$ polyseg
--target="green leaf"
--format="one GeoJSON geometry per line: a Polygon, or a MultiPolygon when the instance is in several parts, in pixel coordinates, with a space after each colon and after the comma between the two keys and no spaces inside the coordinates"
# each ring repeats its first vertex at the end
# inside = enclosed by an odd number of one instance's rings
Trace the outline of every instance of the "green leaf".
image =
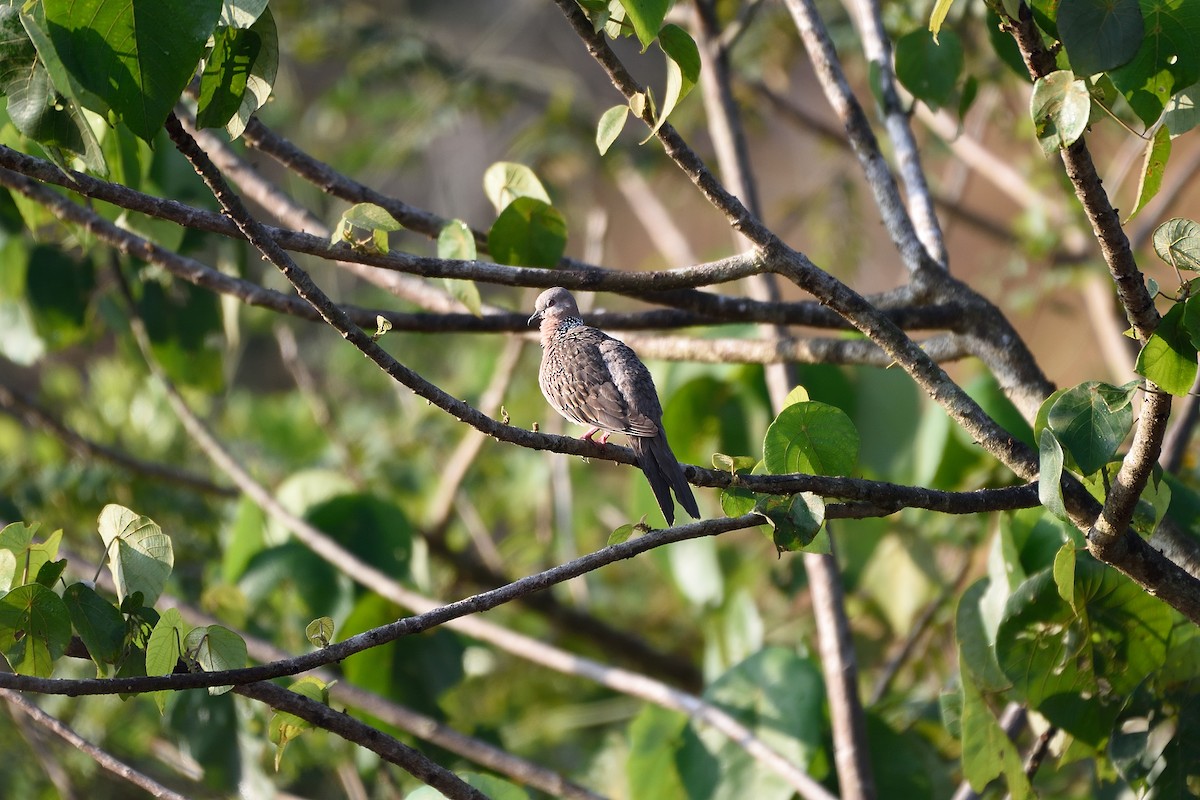
{"type": "Polygon", "coordinates": [[[79,343],[86,334],[88,316],[95,287],[94,267],[90,258],[76,259],[59,248],[47,245],[37,245],[30,249],[26,280],[26,290],[36,329],[44,341],[53,348],[61,348],[79,343]]]}
{"type": "Polygon", "coordinates": [[[859,443],[858,433],[849,417],[837,407],[814,401],[794,403],[783,409],[769,427],[764,439],[764,461],[767,474],[786,474],[799,472],[820,475],[849,475],[857,462],[859,443]]]}
{"type": "MultiPolygon", "coordinates": [[[[185,651],[184,644],[188,629],[177,609],[170,608],[163,611],[152,631],[145,648],[145,672],[147,676],[158,676],[172,674],[185,651]]],[[[164,713],[168,690],[152,692],[152,697],[158,708],[160,715],[164,713]]]]}
{"type": "Polygon", "coordinates": [[[895,48],[895,71],[897,79],[910,93],[934,109],[947,105],[952,98],[965,62],[960,38],[951,30],[942,31],[936,40],[929,30],[917,29],[897,40],[895,48]]]}
{"type": "Polygon", "coordinates": [[[63,600],[50,589],[37,583],[17,586],[0,599],[0,649],[14,672],[39,677],[50,677],[54,662],[63,655],[71,637],[71,622],[69,612],[63,600]]]}
{"type": "Polygon", "coordinates": [[[809,401],[810,396],[806,388],[802,385],[797,385],[786,395],[782,403],[783,408],[802,402],[809,401]]]}
{"type": "Polygon", "coordinates": [[[684,746],[684,734],[688,727],[688,717],[684,714],[646,703],[628,725],[629,755],[625,763],[625,771],[631,797],[656,798],[663,800],[686,800],[687,796],[683,783],[677,756],[684,746]]]}
{"type": "Polygon", "coordinates": [[[633,534],[635,527],[632,523],[626,523],[613,530],[607,539],[606,546],[610,546],[622,543],[628,540],[633,534]]]}
{"type": "Polygon", "coordinates": [[[722,511],[727,517],[735,517],[750,513],[762,496],[742,487],[731,486],[722,490],[720,497],[720,503],[722,511]]]}
{"type": "Polygon", "coordinates": [[[17,563],[15,555],[9,550],[0,550],[0,592],[6,592],[10,589],[14,582],[17,570],[17,563]]]}
{"type": "Polygon", "coordinates": [[[1136,381],[1119,388],[1097,381],[1089,381],[1063,391],[1048,412],[1047,419],[1048,427],[1071,455],[1083,474],[1087,476],[1098,471],[1110,460],[1133,426],[1132,398],[1139,385],[1136,381]]]}
{"type": "Polygon", "coordinates": [[[221,26],[217,30],[213,49],[206,63],[201,78],[196,119],[196,125],[201,128],[225,126],[238,112],[245,97],[248,81],[262,46],[262,40],[258,33],[250,29],[221,26]]]}
{"type": "Polygon", "coordinates": [[[483,183],[485,193],[499,214],[516,199],[526,197],[539,200],[548,205],[552,204],[549,196],[540,181],[529,167],[515,162],[497,162],[488,167],[484,174],[483,183]]]}
{"type": "Polygon", "coordinates": [[[0,6],[0,94],[6,95],[8,115],[14,126],[24,135],[42,144],[81,153],[85,150],[84,137],[67,105],[66,99],[57,91],[26,30],[18,6],[0,6]]]}
{"type": "Polygon", "coordinates": [[[532,197],[525,196],[517,198],[507,205],[498,217],[488,233],[488,249],[498,263],[516,266],[550,268],[555,267],[565,251],[567,239],[567,228],[565,220],[559,212],[546,202],[532,197]]]}
{"type": "Polygon", "coordinates": [[[628,19],[632,24],[644,52],[659,34],[660,27],[671,4],[671,0],[619,0],[624,8],[628,19]]]}
{"type": "Polygon", "coordinates": [[[1182,798],[1196,796],[1195,776],[1200,774],[1200,753],[1194,745],[1200,735],[1200,694],[1194,684],[1180,690],[1165,692],[1148,682],[1138,687],[1116,721],[1109,750],[1113,765],[1138,796],[1158,798],[1182,798]]]}
{"type": "Polygon", "coordinates": [[[1172,96],[1164,115],[1164,124],[1173,136],[1178,136],[1200,125],[1200,82],[1178,91],[1172,96]]]}
{"type": "MultiPolygon", "coordinates": [[[[190,631],[184,641],[184,650],[207,672],[223,671],[245,667],[247,662],[247,650],[245,642],[238,634],[222,626],[214,625],[195,628],[190,631]]],[[[215,686],[208,689],[210,695],[221,695],[231,690],[233,686],[215,686]]]]}
{"type": "Polygon", "coordinates": [[[962,674],[963,702],[961,723],[962,731],[962,762],[964,778],[976,792],[982,792],[989,783],[1001,775],[1005,776],[1011,796],[1016,800],[1035,797],[1024,770],[1022,759],[1015,746],[993,715],[970,674],[964,670],[962,674]]]}
{"type": "Polygon", "coordinates": [[[74,583],[65,590],[63,598],[73,625],[86,647],[102,678],[108,672],[107,667],[114,664],[120,659],[125,641],[126,626],[124,619],[116,606],[103,598],[90,587],[82,583],[74,583]]]}
{"type": "Polygon", "coordinates": [[[1039,440],[1039,467],[1038,486],[1039,500],[1048,511],[1061,519],[1068,519],[1060,484],[1064,463],[1064,457],[1062,447],[1050,429],[1042,430],[1039,440]]]}
{"type": "Polygon", "coordinates": [[[933,41],[937,43],[939,39],[939,34],[954,0],[936,0],[933,8],[931,12],[929,24],[928,28],[933,37],[933,41]]]}
{"type": "Polygon", "coordinates": [[[142,285],[142,293],[138,301],[138,309],[145,323],[154,354],[172,379],[184,385],[218,393],[224,385],[225,354],[222,348],[224,329],[220,300],[211,292],[188,283],[177,283],[167,287],[155,280],[147,280],[142,285]]]}
{"type": "Polygon", "coordinates": [[[1141,4],[1145,33],[1140,47],[1132,60],[1109,74],[1113,82],[1140,119],[1148,126],[1157,121],[1176,92],[1197,82],[1200,77],[1200,6],[1191,0],[1142,0],[1141,4]]]}
{"type": "Polygon", "coordinates": [[[103,100],[136,136],[148,142],[154,138],[193,75],[221,12],[221,0],[44,0],[47,32],[62,63],[80,85],[103,100]]]}
{"type": "Polygon", "coordinates": [[[1159,127],[1146,149],[1140,176],[1135,209],[1124,219],[1123,224],[1127,224],[1131,220],[1153,199],[1161,187],[1165,170],[1171,151],[1171,134],[1165,125],[1159,127]]]}
{"type": "Polygon", "coordinates": [[[66,558],[55,561],[47,561],[41,565],[36,574],[35,582],[53,590],[61,577],[67,564],[66,558]]]}
{"type": "Polygon", "coordinates": [[[603,113],[598,124],[596,134],[596,143],[600,156],[604,155],[616,140],[623,129],[628,117],[629,109],[627,104],[611,107],[603,113]]]}
{"type": "Polygon", "coordinates": [[[327,647],[332,640],[334,632],[334,622],[332,618],[327,616],[322,616],[312,621],[306,626],[305,631],[306,638],[315,646],[321,648],[327,647]]]}
{"type": "MultiPolygon", "coordinates": [[[[108,170],[103,151],[94,131],[92,123],[84,109],[89,106],[96,109],[104,108],[105,104],[96,97],[91,105],[84,100],[95,97],[86,93],[62,63],[48,35],[43,5],[32,6],[30,13],[21,13],[21,21],[57,91],[62,93],[61,105],[70,117],[73,125],[82,137],[84,146],[81,156],[87,169],[102,176],[107,175],[108,170]]],[[[47,156],[61,167],[65,167],[65,162],[58,147],[49,144],[45,149],[47,156]]]]}
{"type": "MultiPolygon", "coordinates": [[[[439,258],[452,260],[473,261],[477,258],[477,250],[474,235],[468,225],[461,220],[455,219],[445,224],[439,233],[437,241],[437,253],[439,258]]],[[[476,316],[482,316],[482,301],[477,285],[472,281],[448,278],[444,278],[443,283],[448,292],[467,307],[470,312],[476,316]]]]}
{"type": "Polygon", "coordinates": [[[1090,114],[1091,98],[1085,83],[1068,70],[1059,70],[1037,80],[1031,98],[1030,110],[1038,140],[1047,157],[1062,148],[1068,147],[1080,138],[1086,129],[1090,114]]]}
{"type": "Polygon", "coordinates": [[[463,220],[453,219],[446,223],[440,231],[437,240],[437,252],[438,258],[451,260],[474,261],[477,257],[477,250],[474,236],[470,228],[463,220]]]}
{"type": "Polygon", "coordinates": [[[179,660],[185,653],[184,642],[188,629],[177,608],[169,608],[162,611],[158,622],[151,633],[146,648],[146,675],[151,676],[158,676],[170,674],[174,671],[179,660]]]}
{"type": "Polygon", "coordinates": [[[981,578],[971,585],[963,594],[958,603],[955,620],[955,634],[959,652],[959,660],[965,683],[968,674],[976,685],[989,692],[1001,692],[1010,688],[1011,683],[1000,668],[993,640],[994,629],[989,633],[989,626],[985,620],[982,604],[989,589],[989,578],[981,578]]]}
{"type": "Polygon", "coordinates": [[[1137,53],[1142,41],[1144,29],[1142,14],[1138,0],[1062,0],[1058,8],[1057,21],[1058,31],[1075,74],[1087,76],[1114,69],[1132,60],[1137,53]]]}
{"type": "Polygon", "coordinates": [[[1152,381],[1161,389],[1173,395],[1184,396],[1190,391],[1195,382],[1197,373],[1197,347],[1193,345],[1183,322],[1185,306],[1177,303],[1163,317],[1158,327],[1139,353],[1135,367],[1136,372],[1152,381]]]}
{"type": "Polygon", "coordinates": [[[109,566],[116,584],[118,599],[123,600],[136,592],[143,592],[145,606],[152,606],[162,591],[173,567],[174,559],[171,541],[153,521],[119,505],[111,504],[105,506],[99,517],[99,532],[104,542],[109,566]]]}
{"type": "Polygon", "coordinates": [[[772,528],[772,540],[779,552],[788,551],[809,550],[824,522],[825,508],[823,499],[811,493],[806,492],[793,496],[779,496],[773,495],[762,497],[754,506],[753,511],[763,516],[772,528]]]}
{"type": "Polygon", "coordinates": [[[698,48],[693,39],[681,28],[673,24],[667,24],[659,33],[659,45],[667,57],[666,86],[660,111],[657,120],[646,141],[660,129],[676,106],[690,93],[699,79],[701,63],[698,48]]]}
{"type": "Polygon", "coordinates": [[[259,50],[246,81],[246,90],[243,94],[241,103],[236,113],[226,125],[226,131],[232,140],[241,136],[252,115],[267,102],[272,92],[277,75],[279,58],[278,43],[278,33],[271,10],[267,6],[259,15],[250,28],[251,32],[257,35],[260,43],[259,50]]]}
{"type": "Polygon", "coordinates": [[[403,225],[399,222],[385,209],[380,206],[369,203],[359,203],[354,205],[342,214],[340,223],[347,223],[356,227],[369,230],[397,231],[402,229],[403,225]]]}
{"type": "MultiPolygon", "coordinates": [[[[820,670],[811,659],[800,656],[792,648],[770,646],[759,650],[717,678],[704,692],[704,698],[734,716],[786,760],[821,780],[829,768],[824,746],[825,716],[823,709],[825,696],[820,670]]],[[[794,788],[772,771],[761,768],[741,745],[707,726],[687,730],[683,746],[674,758],[690,797],[730,800],[753,797],[757,800],[786,800],[794,796],[794,788]]]]}
{"type": "MultiPolygon", "coordinates": [[[[313,728],[312,724],[302,718],[288,712],[277,711],[273,714],[269,724],[269,740],[277,746],[275,768],[279,769],[284,750],[289,743],[304,732],[313,728]]],[[[316,702],[328,705],[328,690],[332,683],[328,684],[316,677],[308,676],[296,681],[290,686],[289,690],[316,702]]]]}
{"type": "Polygon", "coordinates": [[[1052,568],[1052,572],[1056,588],[1061,599],[1067,603],[1074,612],[1078,613],[1075,595],[1075,571],[1077,551],[1077,545],[1073,542],[1069,541],[1064,543],[1057,553],[1052,568]]]}
{"type": "MultiPolygon", "coordinates": [[[[21,583],[36,582],[43,583],[37,579],[47,565],[57,559],[59,548],[63,536],[63,532],[60,528],[48,536],[44,541],[31,543],[23,554],[18,555],[17,562],[18,573],[22,578],[21,583]]],[[[48,584],[44,584],[49,588],[54,588],[48,584]]]]}
{"type": "Polygon", "coordinates": [[[1192,271],[1200,271],[1200,224],[1188,219],[1180,218],[1173,218],[1159,225],[1155,230],[1152,241],[1156,253],[1160,259],[1177,270],[1192,271]]]}
{"type": "Polygon", "coordinates": [[[222,25],[239,28],[247,28],[252,26],[267,9],[268,0],[223,0],[220,21],[222,25]]]}
{"type": "Polygon", "coordinates": [[[1093,748],[1103,744],[1127,695],[1147,676],[1163,664],[1171,621],[1170,610],[1123,575],[1082,553],[1076,553],[1074,576],[1074,607],[1063,600],[1051,570],[1043,570],[1027,580],[1010,596],[997,636],[997,650],[1001,666],[1020,696],[1054,723],[1093,748]]]}

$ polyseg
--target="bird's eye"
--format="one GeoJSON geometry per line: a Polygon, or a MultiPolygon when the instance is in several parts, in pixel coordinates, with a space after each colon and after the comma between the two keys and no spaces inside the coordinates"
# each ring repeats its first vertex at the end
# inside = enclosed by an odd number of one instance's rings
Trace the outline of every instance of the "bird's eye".
{"type": "Polygon", "coordinates": [[[550,300],[546,303],[547,307],[551,307],[555,305],[555,301],[554,300],[550,300]]]}

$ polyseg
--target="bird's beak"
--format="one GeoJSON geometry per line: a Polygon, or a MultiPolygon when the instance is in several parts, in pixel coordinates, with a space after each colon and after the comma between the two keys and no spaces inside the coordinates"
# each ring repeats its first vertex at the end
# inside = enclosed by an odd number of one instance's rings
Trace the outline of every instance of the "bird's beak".
{"type": "Polygon", "coordinates": [[[536,311],[528,318],[527,324],[532,326],[536,322],[540,322],[542,318],[543,312],[541,311],[536,311]]]}

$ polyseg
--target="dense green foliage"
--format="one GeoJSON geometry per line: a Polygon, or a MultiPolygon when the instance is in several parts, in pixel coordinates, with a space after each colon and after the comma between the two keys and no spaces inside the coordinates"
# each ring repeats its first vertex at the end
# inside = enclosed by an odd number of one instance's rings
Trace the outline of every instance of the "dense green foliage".
{"type": "MultiPolygon", "coordinates": [[[[659,526],[652,495],[634,469],[493,441],[398,385],[329,329],[214,287],[225,276],[280,292],[292,288],[242,240],[157,210],[86,200],[87,226],[56,210],[55,199],[80,200],[70,179],[39,196],[7,159],[0,206],[0,552],[0,655],[22,677],[129,678],[227,670],[316,650],[410,615],[403,591],[448,601],[537,572],[659,526]],[[232,489],[229,468],[211,468],[151,365],[156,365],[245,470],[331,546],[317,549],[262,500],[232,489]],[[192,283],[164,264],[163,252],[215,269],[192,283]],[[145,241],[118,248],[99,231],[106,222],[145,241]]],[[[987,796],[1176,797],[1200,794],[1200,656],[1197,626],[1089,551],[1068,513],[1062,478],[1073,475],[1103,502],[1125,457],[1146,381],[1090,380],[1047,396],[1035,419],[1025,420],[982,361],[957,365],[954,375],[989,416],[1041,456],[1037,507],[955,516],[902,503],[855,520],[828,513],[844,494],[753,492],[749,476],[853,477],[956,493],[1020,483],[898,368],[803,363],[798,387],[773,411],[761,363],[737,356],[724,363],[651,362],[678,458],[734,476],[727,488],[698,490],[706,517],[760,515],[760,528],[675,542],[492,611],[485,621],[604,664],[628,668],[694,693],[835,794],[840,786],[803,553],[837,553],[866,709],[865,737],[879,797],[949,797],[961,781],[987,796]],[[999,722],[1010,703],[1026,709],[1031,723],[1010,739],[999,722]],[[1048,732],[1051,754],[1031,778],[1021,756],[1048,732]]],[[[653,135],[669,122],[689,140],[703,139],[701,49],[669,0],[578,3],[652,87],[617,105],[593,76],[537,80],[473,61],[459,10],[255,0],[48,0],[0,6],[0,146],[206,212],[220,207],[163,130],[173,109],[264,163],[239,141],[255,114],[340,171],[416,206],[452,205],[432,224],[259,165],[311,212],[343,257],[397,255],[462,262],[448,277],[414,278],[403,292],[354,278],[319,253],[296,260],[347,308],[430,312],[402,330],[382,315],[374,338],[409,370],[507,424],[559,430],[538,392],[532,339],[435,330],[529,310],[533,294],[518,279],[469,280],[476,259],[533,269],[577,268],[581,258],[633,269],[661,267],[626,214],[606,237],[589,230],[589,214],[636,171],[684,193],[653,135]],[[453,135],[470,126],[489,132],[466,146],[453,135]]],[[[558,772],[608,797],[791,799],[797,788],[724,732],[683,712],[475,633],[439,626],[363,649],[334,666],[337,676],[290,676],[284,685],[411,744],[492,798],[534,797],[404,720],[399,707],[558,772]]],[[[984,90],[1030,110],[1021,123],[986,121],[1025,140],[1003,154],[1062,203],[1053,154],[1091,136],[1100,146],[1141,135],[1144,155],[1130,218],[1148,208],[1169,170],[1172,141],[1200,122],[1200,4],[1188,0],[1007,2],[988,9],[942,1],[932,10],[910,3],[886,9],[897,77],[914,102],[966,117],[984,90]],[[1058,68],[1032,84],[998,15],[1031,15],[1058,68]]],[[[218,687],[79,697],[25,695],[124,762],[189,796],[330,796],[365,785],[369,797],[440,796],[374,753],[297,715],[218,687]]],[[[1136,358],[1136,374],[1175,396],[1193,391],[1200,345],[1200,224],[1180,217],[1157,221],[1142,266],[1164,315],[1136,358]]],[[[853,279],[873,215],[850,181],[829,180],[813,197],[786,196],[764,214],[827,271],[853,279]]],[[[774,120],[766,96],[804,57],[783,8],[716,2],[716,20],[742,29],[731,54],[752,127],[774,120]]],[[[31,745],[26,718],[0,728],[4,796],[53,797],[63,779],[96,798],[127,797],[130,789],[74,749],[31,745]]],[[[1032,212],[1003,231],[1030,296],[1104,269],[1090,252],[1080,266],[1046,269],[1067,237],[1032,212]]],[[[1156,471],[1139,501],[1132,528],[1149,538],[1167,516],[1192,538],[1200,521],[1200,474],[1188,461],[1174,475],[1156,471]]],[[[525,41],[585,52],[553,15],[525,41]]],[[[837,45],[849,53],[858,35],[839,6],[822,8],[837,45]]],[[[709,339],[752,334],[736,317],[691,332],[709,339]]],[[[689,228],[706,256],[725,256],[702,220],[689,228]]],[[[877,64],[858,64],[855,83],[878,94],[877,64]]],[[[519,12],[465,3],[491,23],[519,12]]],[[[1071,205],[1063,229],[1086,225],[1071,205]]]]}

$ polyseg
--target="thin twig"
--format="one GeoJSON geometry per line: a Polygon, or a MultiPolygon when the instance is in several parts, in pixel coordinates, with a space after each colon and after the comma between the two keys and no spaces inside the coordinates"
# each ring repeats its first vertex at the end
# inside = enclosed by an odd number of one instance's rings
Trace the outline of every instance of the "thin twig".
{"type": "Polygon", "coordinates": [[[117,777],[143,790],[153,797],[169,800],[188,800],[185,796],[177,793],[124,763],[106,751],[83,738],[68,726],[51,716],[17,692],[10,689],[0,688],[0,694],[13,710],[24,715],[41,727],[57,736],[95,761],[98,766],[117,777]]]}
{"type": "Polygon", "coordinates": [[[277,710],[287,712],[353,743],[368,749],[403,769],[452,800],[490,800],[487,796],[423,754],[375,728],[331,707],[267,681],[236,686],[234,691],[241,695],[261,702],[277,710]]]}
{"type": "Polygon", "coordinates": [[[880,0],[857,0],[853,4],[858,11],[857,17],[866,60],[873,65],[880,94],[885,125],[893,150],[899,174],[905,185],[908,211],[914,227],[930,258],[947,269],[949,262],[942,231],[934,210],[934,204],[921,163],[919,151],[911,127],[908,114],[901,103],[892,60],[892,46],[884,27],[880,0]]]}
{"type": "Polygon", "coordinates": [[[884,158],[866,115],[854,95],[844,74],[832,42],[811,0],[785,0],[826,97],[845,129],[846,136],[861,164],[886,228],[905,265],[914,276],[923,275],[937,263],[927,252],[901,198],[898,186],[884,158]]]}
{"type": "Polygon", "coordinates": [[[238,493],[235,487],[217,484],[205,478],[172,465],[152,462],[137,458],[115,448],[97,443],[81,435],[63,423],[28,395],[16,388],[0,384],[0,410],[26,422],[31,427],[40,429],[56,437],[83,459],[98,459],[112,463],[133,473],[179,485],[192,490],[230,498],[238,493]]]}

